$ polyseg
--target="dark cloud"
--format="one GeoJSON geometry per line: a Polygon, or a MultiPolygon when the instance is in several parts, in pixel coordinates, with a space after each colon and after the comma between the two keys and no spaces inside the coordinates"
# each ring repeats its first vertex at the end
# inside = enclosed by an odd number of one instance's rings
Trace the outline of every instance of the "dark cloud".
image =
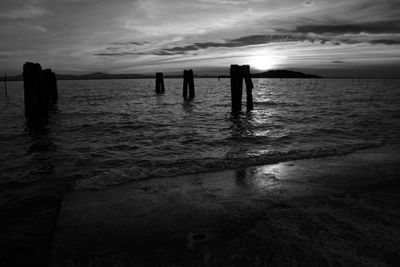
{"type": "Polygon", "coordinates": [[[335,35],[342,34],[358,34],[363,32],[368,33],[376,34],[383,33],[400,33],[400,20],[394,20],[392,21],[380,21],[367,23],[351,24],[335,24],[313,25],[304,25],[298,26],[293,30],[283,30],[281,29],[277,31],[286,32],[302,33],[304,34],[308,33],[321,34],[331,34],[335,35]]]}
{"type": "Polygon", "coordinates": [[[335,60],[337,61],[332,61],[332,63],[338,64],[342,64],[347,63],[345,61],[335,60]]]}
{"type": "Polygon", "coordinates": [[[400,44],[400,40],[396,39],[375,39],[377,40],[372,40],[368,41],[368,43],[373,44],[377,44],[394,45],[398,45],[400,44]]]}
{"type": "Polygon", "coordinates": [[[111,45],[124,46],[139,46],[144,45],[150,43],[146,41],[137,42],[135,41],[128,41],[126,42],[115,42],[111,43],[111,45]]]}
{"type": "Polygon", "coordinates": [[[315,4],[311,1],[306,1],[308,2],[303,2],[303,4],[302,5],[307,7],[312,6],[315,4]]]}
{"type": "Polygon", "coordinates": [[[184,54],[184,52],[170,52],[159,50],[155,51],[145,52],[111,52],[99,53],[91,54],[95,56],[112,57],[131,56],[146,55],[151,55],[166,56],[170,56],[178,54],[184,54]]]}
{"type": "Polygon", "coordinates": [[[336,42],[335,40],[335,44],[341,44],[339,43],[348,44],[355,44],[366,43],[376,45],[382,44],[383,45],[399,45],[400,43],[400,39],[396,38],[392,39],[372,39],[374,38],[367,40],[354,39],[344,38],[338,38],[336,42]]]}
{"type": "MultiPolygon", "coordinates": [[[[114,42],[112,47],[107,47],[105,53],[97,53],[92,55],[101,56],[108,56],[113,57],[139,55],[152,55],[163,56],[180,55],[195,51],[211,48],[230,48],[243,47],[255,45],[261,45],[273,43],[296,42],[302,42],[307,41],[312,43],[324,45],[328,43],[333,45],[366,43],[372,44],[399,45],[400,41],[397,37],[394,39],[374,39],[373,35],[379,33],[394,33],[400,30],[400,21],[388,21],[386,22],[379,22],[360,24],[324,25],[304,25],[298,26],[293,30],[288,30],[276,29],[277,34],[263,35],[250,35],[232,39],[225,40],[221,42],[199,42],[188,45],[142,52],[132,52],[133,46],[139,46],[149,43],[145,41],[141,42],[114,42]],[[361,38],[356,36],[351,38],[343,36],[346,34],[358,34],[362,32],[370,33],[369,39],[361,38]],[[128,49],[132,50],[130,51],[123,51],[128,49]],[[309,35],[313,32],[313,36],[309,35]]],[[[333,63],[343,63],[339,61],[333,61],[333,63]]]]}
{"type": "Polygon", "coordinates": [[[136,46],[140,46],[150,43],[146,41],[137,42],[135,41],[128,41],[126,42],[117,42],[109,43],[113,46],[107,47],[104,49],[111,52],[94,54],[92,55],[103,56],[117,56],[132,55],[136,55],[141,54],[143,53],[137,52],[129,52],[123,51],[132,48],[136,46]]]}
{"type": "Polygon", "coordinates": [[[161,50],[162,51],[158,51],[147,53],[150,55],[168,56],[180,54],[185,54],[185,52],[184,51],[170,52],[165,51],[161,50]]]}
{"type": "Polygon", "coordinates": [[[96,53],[91,55],[98,56],[115,57],[125,56],[132,55],[144,55],[147,53],[135,52],[116,52],[112,53],[96,53]]]}
{"type": "Polygon", "coordinates": [[[195,43],[190,45],[182,46],[178,46],[154,51],[137,53],[135,52],[119,52],[123,48],[117,47],[109,47],[105,49],[110,52],[92,54],[98,56],[114,56],[137,55],[157,55],[164,56],[184,54],[191,51],[195,51],[210,48],[218,48],[223,47],[225,48],[242,47],[253,45],[265,44],[277,42],[288,42],[303,41],[307,40],[313,43],[315,40],[308,38],[304,36],[278,35],[250,35],[234,39],[226,40],[223,42],[209,42],[195,43]]]}
{"type": "Polygon", "coordinates": [[[175,53],[185,53],[189,51],[194,51],[202,49],[223,47],[227,48],[238,47],[242,47],[254,45],[283,42],[288,42],[305,41],[307,40],[313,42],[314,40],[305,36],[299,35],[298,36],[292,35],[250,35],[234,39],[228,40],[223,41],[225,42],[209,42],[195,43],[190,45],[178,47],[163,49],[162,51],[166,52],[175,53]]]}

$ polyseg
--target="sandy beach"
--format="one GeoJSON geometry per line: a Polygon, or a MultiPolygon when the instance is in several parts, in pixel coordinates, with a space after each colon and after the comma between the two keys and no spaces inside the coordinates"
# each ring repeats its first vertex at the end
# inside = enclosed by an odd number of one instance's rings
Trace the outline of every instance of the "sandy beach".
{"type": "Polygon", "coordinates": [[[144,180],[100,190],[70,192],[64,199],[57,227],[53,239],[51,266],[393,266],[400,261],[400,145],[361,150],[345,156],[299,160],[270,165],[192,175],[144,180]]]}

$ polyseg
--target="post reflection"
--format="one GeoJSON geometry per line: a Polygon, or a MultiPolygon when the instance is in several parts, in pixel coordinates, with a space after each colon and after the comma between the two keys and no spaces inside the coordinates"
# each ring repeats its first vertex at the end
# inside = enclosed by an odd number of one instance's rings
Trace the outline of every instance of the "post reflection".
{"type": "Polygon", "coordinates": [[[254,136],[254,127],[255,123],[253,115],[253,113],[249,112],[244,113],[240,112],[232,112],[229,117],[229,120],[231,124],[230,127],[232,137],[249,137],[254,136]]]}
{"type": "Polygon", "coordinates": [[[271,166],[251,167],[235,170],[235,183],[239,190],[250,190],[260,192],[268,191],[272,187],[278,184],[280,180],[279,178],[280,169],[275,165],[269,165],[271,166]]]}
{"type": "Polygon", "coordinates": [[[182,103],[182,107],[185,113],[188,114],[192,114],[194,109],[194,107],[193,100],[191,99],[185,99],[182,103]]]}
{"type": "Polygon", "coordinates": [[[27,153],[35,162],[35,169],[34,173],[45,175],[52,174],[55,170],[56,165],[55,164],[54,154],[57,150],[57,146],[54,140],[54,127],[56,127],[56,115],[58,111],[56,106],[51,109],[51,114],[43,117],[31,119],[27,119],[25,126],[25,130],[28,134],[30,138],[29,145],[27,149],[27,153]]]}

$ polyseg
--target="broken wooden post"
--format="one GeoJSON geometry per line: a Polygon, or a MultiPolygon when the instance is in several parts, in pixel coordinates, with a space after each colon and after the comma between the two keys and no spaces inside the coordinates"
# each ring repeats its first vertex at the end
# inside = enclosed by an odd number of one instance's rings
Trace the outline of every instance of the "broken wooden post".
{"type": "Polygon", "coordinates": [[[36,63],[26,62],[23,67],[24,89],[25,115],[28,119],[37,117],[42,116],[46,116],[48,113],[49,107],[57,102],[58,96],[57,83],[55,73],[50,69],[42,70],[40,64],[36,63]]]}
{"type": "Polygon", "coordinates": [[[249,111],[253,110],[253,104],[252,89],[254,88],[253,83],[251,79],[250,67],[249,65],[245,65],[243,66],[242,67],[242,72],[246,86],[246,103],[247,111],[249,111]]]}
{"type": "Polygon", "coordinates": [[[49,95],[49,99],[51,104],[54,104],[58,102],[58,91],[56,75],[50,68],[49,81],[49,90],[50,88],[49,95]]]}
{"type": "Polygon", "coordinates": [[[237,111],[241,111],[242,100],[243,80],[244,78],[246,85],[246,101],[247,111],[253,110],[253,105],[252,90],[254,87],[251,78],[250,69],[250,65],[237,66],[239,65],[231,65],[230,71],[231,91],[232,110],[233,112],[237,111]]]}
{"type": "Polygon", "coordinates": [[[158,72],[157,74],[156,72],[156,93],[163,93],[165,90],[163,78],[163,73],[158,72]]]}
{"type": "Polygon", "coordinates": [[[241,111],[242,88],[243,86],[243,77],[241,69],[241,67],[237,65],[231,65],[230,70],[230,74],[231,94],[231,104],[232,112],[239,111],[241,111]]]}
{"type": "Polygon", "coordinates": [[[40,64],[35,64],[30,62],[26,62],[23,67],[24,89],[24,94],[25,114],[27,118],[37,117],[39,112],[39,99],[41,87],[42,77],[42,72],[40,64]]]}
{"type": "Polygon", "coordinates": [[[194,79],[193,71],[191,70],[190,70],[188,72],[188,76],[189,92],[189,98],[192,99],[195,97],[194,79]]]}
{"type": "Polygon", "coordinates": [[[186,99],[187,99],[188,91],[188,71],[186,70],[184,70],[183,75],[183,98],[186,99]]]}

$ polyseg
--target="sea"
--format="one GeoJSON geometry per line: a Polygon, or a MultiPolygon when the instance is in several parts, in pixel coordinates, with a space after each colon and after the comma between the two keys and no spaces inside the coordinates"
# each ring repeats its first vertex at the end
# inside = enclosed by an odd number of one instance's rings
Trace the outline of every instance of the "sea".
{"type": "Polygon", "coordinates": [[[0,85],[0,267],[12,263],[28,266],[32,263],[44,266],[51,251],[51,240],[63,197],[69,192],[75,190],[100,190],[127,183],[159,177],[168,178],[177,175],[208,172],[301,159],[344,155],[359,149],[400,143],[400,80],[390,79],[253,79],[254,110],[246,112],[244,96],[242,112],[231,113],[230,79],[200,78],[195,80],[196,97],[192,100],[184,100],[182,96],[182,79],[165,79],[165,93],[156,95],[154,79],[58,81],[59,103],[50,110],[48,117],[35,124],[28,123],[24,114],[23,82],[8,82],[8,100],[0,85]]]}

